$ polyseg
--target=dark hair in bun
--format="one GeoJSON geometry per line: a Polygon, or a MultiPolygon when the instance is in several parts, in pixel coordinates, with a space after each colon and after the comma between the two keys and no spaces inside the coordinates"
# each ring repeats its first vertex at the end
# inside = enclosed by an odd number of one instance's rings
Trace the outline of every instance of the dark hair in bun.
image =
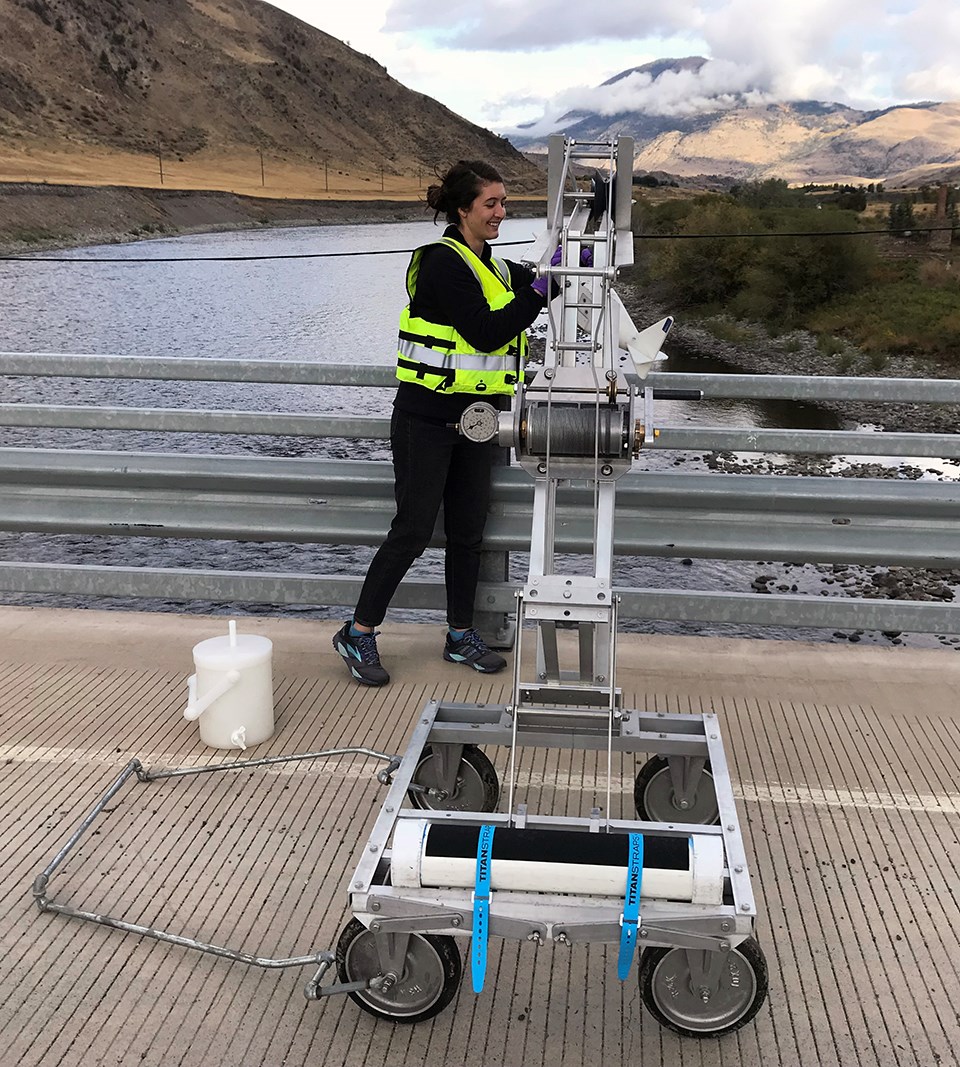
{"type": "Polygon", "coordinates": [[[467,209],[479,194],[483,186],[490,183],[503,181],[499,172],[491,165],[483,161],[469,161],[461,160],[451,167],[440,179],[440,184],[433,184],[428,187],[426,195],[427,205],[435,211],[434,222],[443,213],[450,224],[460,223],[459,209],[467,209]]]}

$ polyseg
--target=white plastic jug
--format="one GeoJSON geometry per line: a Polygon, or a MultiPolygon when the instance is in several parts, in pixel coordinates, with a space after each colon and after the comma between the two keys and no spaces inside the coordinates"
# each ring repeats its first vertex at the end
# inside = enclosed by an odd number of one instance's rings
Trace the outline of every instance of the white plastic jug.
{"type": "Polygon", "coordinates": [[[188,702],[183,715],[188,720],[199,719],[201,740],[208,746],[223,749],[238,748],[242,750],[267,740],[274,732],[272,668],[272,642],[264,636],[237,633],[235,621],[230,620],[228,635],[211,638],[198,643],[192,650],[196,671],[188,680],[188,702]]]}

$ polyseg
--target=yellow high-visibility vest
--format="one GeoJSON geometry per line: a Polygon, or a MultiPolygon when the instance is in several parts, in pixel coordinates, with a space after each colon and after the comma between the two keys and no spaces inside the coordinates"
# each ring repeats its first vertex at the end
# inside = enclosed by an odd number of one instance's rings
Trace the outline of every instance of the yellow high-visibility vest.
{"type": "MultiPolygon", "coordinates": [[[[462,337],[452,326],[433,323],[411,315],[409,303],[400,314],[397,379],[416,383],[438,392],[485,394],[512,394],[527,352],[527,339],[525,331],[494,352],[480,352],[462,337]]],[[[452,238],[444,237],[414,250],[406,276],[406,288],[413,302],[423,252],[433,244],[443,244],[457,252],[472,271],[480,285],[491,311],[508,305],[516,296],[510,285],[510,273],[506,262],[493,257],[489,266],[467,246],[452,238]]]]}

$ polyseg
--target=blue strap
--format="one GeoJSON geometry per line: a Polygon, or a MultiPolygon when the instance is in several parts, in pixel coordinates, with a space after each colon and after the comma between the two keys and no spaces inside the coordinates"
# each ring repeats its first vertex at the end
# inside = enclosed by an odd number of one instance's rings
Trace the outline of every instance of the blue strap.
{"type": "Polygon", "coordinates": [[[623,913],[621,919],[621,935],[618,962],[618,976],[621,981],[626,980],[631,968],[637,940],[639,917],[639,908],[642,882],[644,845],[642,834],[632,832],[629,836],[629,860],[623,913]]]}
{"type": "Polygon", "coordinates": [[[478,994],[483,990],[487,959],[487,945],[489,929],[489,912],[493,837],[495,829],[494,825],[481,825],[478,839],[471,953],[472,981],[474,992],[478,994]]]}

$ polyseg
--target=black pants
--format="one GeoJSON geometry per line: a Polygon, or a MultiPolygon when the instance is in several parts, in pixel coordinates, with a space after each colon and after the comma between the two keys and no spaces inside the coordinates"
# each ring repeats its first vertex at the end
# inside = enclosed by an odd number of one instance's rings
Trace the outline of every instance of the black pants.
{"type": "Polygon", "coordinates": [[[459,630],[472,626],[483,532],[489,505],[492,444],[470,443],[452,428],[394,409],[391,425],[397,511],[388,534],[369,567],[355,611],[356,623],[374,628],[382,622],[395,591],[415,559],[421,555],[431,540],[441,503],[444,509],[445,573],[448,625],[459,630]]]}

